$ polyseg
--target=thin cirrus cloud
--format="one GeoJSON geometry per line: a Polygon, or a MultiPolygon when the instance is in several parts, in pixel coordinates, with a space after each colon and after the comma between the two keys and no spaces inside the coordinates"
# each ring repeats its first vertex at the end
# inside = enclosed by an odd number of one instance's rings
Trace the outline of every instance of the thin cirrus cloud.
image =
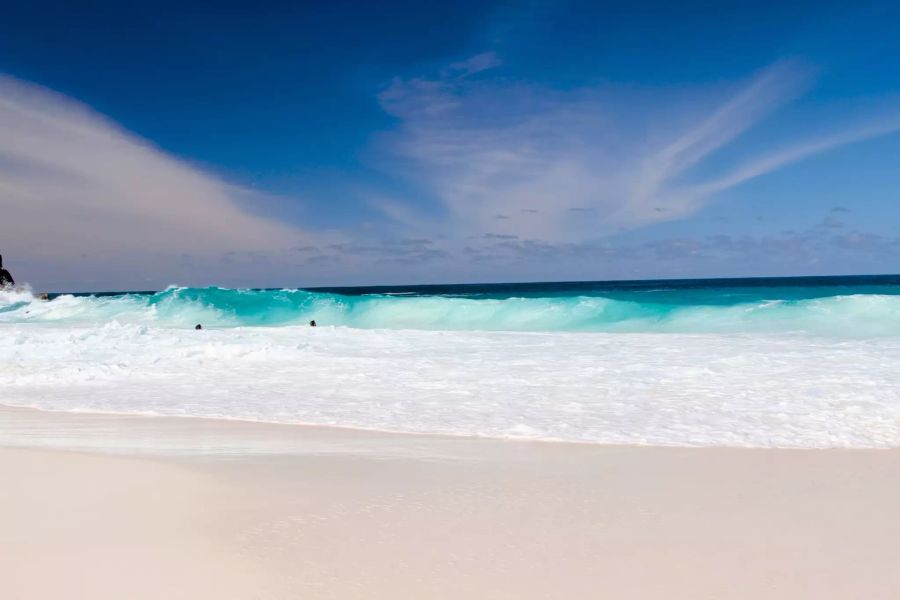
{"type": "Polygon", "coordinates": [[[835,132],[817,139],[810,140],[778,150],[766,156],[748,162],[724,176],[689,189],[688,197],[704,198],[813,155],[845,145],[891,134],[900,131],[900,115],[888,115],[877,120],[835,132]]]}
{"type": "MultiPolygon", "coordinates": [[[[606,85],[559,91],[539,84],[488,76],[503,63],[492,53],[449,65],[436,77],[396,78],[379,96],[382,107],[398,121],[396,129],[380,138],[379,145],[396,159],[384,166],[407,178],[433,198],[441,209],[441,229],[454,228],[467,234],[498,231],[531,239],[552,241],[597,239],[615,230],[686,217],[715,200],[721,192],[811,156],[847,144],[893,133],[900,128],[900,116],[892,115],[864,124],[859,124],[747,158],[723,174],[707,167],[721,151],[734,149],[740,137],[808,89],[812,70],[794,61],[781,61],[759,72],[742,85],[703,94],[719,98],[719,104],[700,112],[661,89],[635,100],[633,91],[606,85]]],[[[385,213],[389,216],[402,212],[395,201],[385,213]]]]}
{"type": "MultiPolygon", "coordinates": [[[[255,200],[255,192],[236,186],[170,156],[80,104],[48,90],[7,77],[0,77],[0,239],[5,253],[58,265],[87,254],[94,270],[100,264],[147,268],[150,261],[163,269],[186,260],[216,260],[231,251],[272,252],[309,242],[309,233],[248,212],[246,207],[255,200]]],[[[77,260],[70,268],[80,268],[77,260]]]]}

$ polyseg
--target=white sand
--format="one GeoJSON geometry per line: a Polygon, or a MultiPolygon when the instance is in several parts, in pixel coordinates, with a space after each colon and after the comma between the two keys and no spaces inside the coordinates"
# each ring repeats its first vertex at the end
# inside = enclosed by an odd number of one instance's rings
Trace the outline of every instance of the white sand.
{"type": "Polygon", "coordinates": [[[7,600],[31,599],[106,598],[160,599],[165,598],[254,598],[259,580],[259,566],[243,558],[222,543],[212,527],[218,517],[219,495],[227,498],[230,488],[219,484],[214,478],[170,464],[97,456],[22,450],[0,450],[0,598],[7,600]]]}
{"type": "Polygon", "coordinates": [[[607,447],[400,436],[207,421],[47,415],[43,413],[0,411],[0,446],[44,446],[64,440],[74,449],[100,439],[105,445],[169,446],[183,456],[134,457],[9,448],[0,450],[0,599],[66,598],[340,598],[450,598],[781,599],[900,599],[900,451],[800,451],[607,447]]]}

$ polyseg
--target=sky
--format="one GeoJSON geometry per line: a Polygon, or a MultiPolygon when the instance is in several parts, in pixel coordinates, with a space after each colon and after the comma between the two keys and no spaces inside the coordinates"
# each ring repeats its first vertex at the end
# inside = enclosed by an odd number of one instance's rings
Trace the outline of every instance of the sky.
{"type": "Polygon", "coordinates": [[[638,1],[418,2],[81,2],[12,0],[0,20],[0,252],[15,277],[41,291],[151,290],[173,285],[264,287],[896,273],[900,268],[900,36],[895,35],[900,6],[891,2],[638,1]]]}

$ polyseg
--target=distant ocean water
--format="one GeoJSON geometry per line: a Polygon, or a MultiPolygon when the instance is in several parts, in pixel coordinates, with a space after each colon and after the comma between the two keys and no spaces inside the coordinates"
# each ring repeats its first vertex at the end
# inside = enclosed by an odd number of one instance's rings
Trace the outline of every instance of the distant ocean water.
{"type": "Polygon", "coordinates": [[[55,294],[45,303],[24,292],[0,292],[0,403],[49,409],[196,416],[349,426],[397,431],[613,443],[810,447],[897,447],[900,439],[900,276],[550,283],[255,290],[173,287],[163,291],[88,295],[55,294]]]}

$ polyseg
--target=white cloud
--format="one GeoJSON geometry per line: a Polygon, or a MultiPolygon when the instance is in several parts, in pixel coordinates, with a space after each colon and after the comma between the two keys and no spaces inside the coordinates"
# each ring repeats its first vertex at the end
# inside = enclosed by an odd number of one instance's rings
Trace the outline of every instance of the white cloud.
{"type": "Polygon", "coordinates": [[[747,130],[802,91],[807,80],[805,70],[793,63],[777,63],[760,73],[741,89],[710,112],[709,116],[701,118],[690,124],[670,142],[665,143],[659,151],[648,147],[646,158],[639,159],[640,167],[633,172],[630,189],[616,216],[621,221],[640,224],[645,221],[667,220],[680,217],[694,210],[714,192],[691,196],[692,202],[686,202],[684,194],[675,191],[679,177],[734,140],[747,130]]]}
{"type": "MultiPolygon", "coordinates": [[[[889,118],[798,145],[747,159],[726,175],[710,176],[709,160],[720,151],[733,147],[740,136],[804,91],[810,81],[810,70],[794,62],[778,62],[739,85],[721,85],[696,95],[714,104],[699,108],[684,101],[685,91],[659,90],[647,91],[601,86],[561,91],[527,82],[467,76],[485,69],[463,67],[463,61],[436,78],[397,79],[379,96],[384,109],[398,119],[397,129],[381,138],[381,149],[398,159],[391,167],[395,173],[412,179],[445,210],[441,226],[464,236],[490,231],[546,240],[592,240],[622,227],[633,227],[685,217],[712,201],[720,192],[822,151],[896,131],[897,118],[889,118]]],[[[499,64],[498,58],[470,60],[489,69],[499,64]]]]}
{"type": "Polygon", "coordinates": [[[808,140],[789,147],[778,149],[767,155],[747,162],[725,176],[688,189],[688,196],[706,197],[806,158],[838,147],[894,133],[900,130],[900,115],[887,115],[877,120],[856,126],[813,140],[808,140]]]}
{"type": "Polygon", "coordinates": [[[87,254],[89,261],[75,261],[70,268],[96,270],[100,265],[138,270],[158,268],[160,274],[189,255],[193,261],[213,260],[228,252],[272,252],[308,242],[310,235],[300,230],[248,212],[247,207],[262,198],[255,192],[233,185],[165,153],[80,104],[45,89],[0,76],[0,248],[12,266],[17,258],[61,265],[87,254]]]}
{"type": "Polygon", "coordinates": [[[500,66],[502,62],[495,52],[487,52],[475,55],[465,60],[456,62],[450,64],[450,69],[457,71],[464,75],[474,74],[500,66]]]}

